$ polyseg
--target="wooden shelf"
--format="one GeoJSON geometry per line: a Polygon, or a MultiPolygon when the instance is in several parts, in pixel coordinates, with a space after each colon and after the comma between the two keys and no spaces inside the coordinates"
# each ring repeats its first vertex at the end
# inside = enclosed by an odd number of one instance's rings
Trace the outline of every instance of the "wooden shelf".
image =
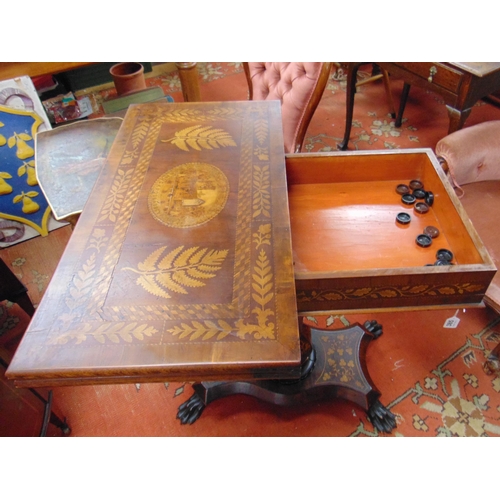
{"type": "Polygon", "coordinates": [[[32,78],[34,77],[64,72],[93,64],[92,62],[5,62],[0,64],[0,80],[7,80],[26,75],[32,78]]]}

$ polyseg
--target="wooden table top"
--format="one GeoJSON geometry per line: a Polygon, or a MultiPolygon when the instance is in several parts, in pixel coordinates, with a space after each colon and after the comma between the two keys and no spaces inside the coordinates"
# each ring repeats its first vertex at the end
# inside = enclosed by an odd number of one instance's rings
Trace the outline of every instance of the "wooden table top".
{"type": "Polygon", "coordinates": [[[98,179],[54,275],[6,375],[20,386],[39,386],[201,380],[223,380],[296,377],[300,370],[300,351],[280,108],[279,101],[212,103],[154,103],[131,105],[110,152],[106,165],[98,179]]]}
{"type": "Polygon", "coordinates": [[[475,75],[479,77],[482,77],[494,72],[500,71],[500,63],[496,62],[451,62],[451,64],[465,71],[475,75]]]}

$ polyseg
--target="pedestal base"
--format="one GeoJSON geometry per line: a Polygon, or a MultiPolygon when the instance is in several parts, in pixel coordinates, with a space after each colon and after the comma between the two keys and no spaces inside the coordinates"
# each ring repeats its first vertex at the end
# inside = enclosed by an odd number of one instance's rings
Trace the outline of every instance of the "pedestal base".
{"type": "Polygon", "coordinates": [[[379,402],[380,393],[371,380],[366,367],[365,356],[367,345],[373,338],[377,338],[382,332],[380,325],[373,321],[366,323],[364,328],[358,323],[344,329],[332,330],[323,330],[310,328],[312,350],[310,356],[305,360],[303,374],[299,380],[238,381],[230,382],[203,382],[192,385],[195,393],[191,398],[179,407],[177,418],[184,424],[192,424],[198,419],[206,406],[214,400],[234,394],[246,394],[277,405],[303,404],[326,398],[339,397],[355,403],[365,410],[373,425],[381,432],[389,432],[396,427],[394,415],[379,402]]]}

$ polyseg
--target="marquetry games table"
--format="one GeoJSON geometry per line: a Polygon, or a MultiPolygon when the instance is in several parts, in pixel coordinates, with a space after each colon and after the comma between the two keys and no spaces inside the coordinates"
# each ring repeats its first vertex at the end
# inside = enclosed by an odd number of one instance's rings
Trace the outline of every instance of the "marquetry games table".
{"type": "Polygon", "coordinates": [[[196,380],[193,396],[178,409],[181,423],[194,423],[209,402],[229,394],[244,393],[278,404],[302,403],[321,397],[341,396],[362,406],[377,429],[388,432],[395,427],[395,418],[379,401],[380,394],[369,377],[364,356],[369,341],[383,332],[376,320],[336,330],[320,330],[307,326],[302,317],[320,313],[479,304],[496,270],[431,150],[383,151],[284,155],[279,101],[199,103],[149,103],[130,106],[99,177],[46,292],[6,373],[20,387],[157,382],[196,380]],[[415,214],[413,206],[403,204],[395,186],[417,179],[433,194],[434,202],[426,214],[415,214]],[[415,238],[429,225],[441,232],[428,248],[417,245],[415,238]],[[436,249],[447,248],[454,254],[449,266],[434,265],[436,249]],[[410,215],[410,224],[396,222],[397,213],[410,215]]]}

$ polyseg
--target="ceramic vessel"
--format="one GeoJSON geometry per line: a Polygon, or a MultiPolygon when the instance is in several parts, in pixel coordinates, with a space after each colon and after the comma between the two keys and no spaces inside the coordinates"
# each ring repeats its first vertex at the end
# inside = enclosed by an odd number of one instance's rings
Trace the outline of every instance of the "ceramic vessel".
{"type": "Polygon", "coordinates": [[[144,68],[142,64],[134,62],[124,62],[116,64],[110,68],[110,70],[118,96],[119,96],[147,88],[144,75],[144,68]]]}

